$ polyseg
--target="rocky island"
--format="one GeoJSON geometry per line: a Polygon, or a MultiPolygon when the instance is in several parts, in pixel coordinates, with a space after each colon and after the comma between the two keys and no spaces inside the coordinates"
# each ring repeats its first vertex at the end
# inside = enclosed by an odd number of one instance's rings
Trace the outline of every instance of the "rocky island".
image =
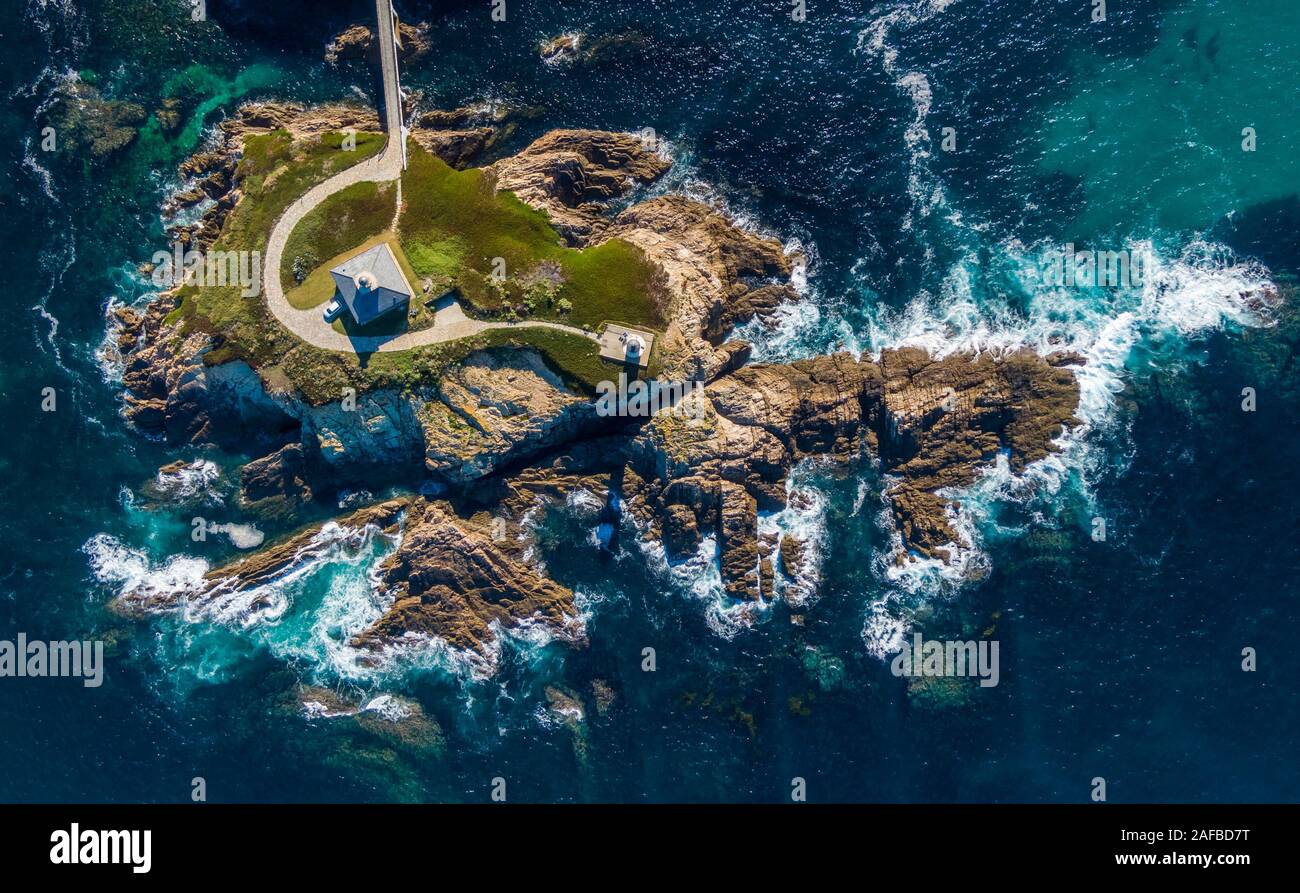
{"type": "MultiPolygon", "coordinates": [[[[389,609],[353,643],[372,650],[424,637],[482,654],[503,626],[540,622],[575,641],[582,639],[570,588],[548,578],[518,544],[525,515],[580,490],[597,495],[613,524],[628,523],[645,542],[661,542],[670,561],[695,553],[710,537],[729,599],[759,602],[816,586],[815,562],[796,536],[760,536],[759,515],[782,509],[792,497],[788,474],[800,460],[879,463],[898,534],[897,562],[947,558],[957,540],[948,489],[968,485],[1002,451],[1016,470],[1047,455],[1073,417],[1078,398],[1074,354],[930,355],[919,349],[886,350],[878,359],[841,353],[781,364],[751,363],[749,345],[731,337],[735,327],[799,298],[790,280],[798,259],[773,239],[743,229],[715,208],[674,193],[636,200],[636,191],[664,176],[673,162],[632,134],[553,130],[518,152],[474,168],[511,115],[463,109],[420,114],[411,135],[412,165],[402,177],[403,203],[383,213],[397,220],[398,240],[423,274],[428,244],[456,239],[427,225],[448,211],[422,178],[472,177],[473,211],[505,227],[521,212],[553,242],[503,287],[490,286],[473,260],[443,273],[471,314],[483,318],[547,316],[532,299],[539,271],[549,271],[550,308],[567,294],[572,318],[640,323],[658,332],[650,374],[702,383],[690,413],[672,410],[644,419],[600,416],[592,399],[594,384],[626,370],[594,356],[589,340],[522,324],[399,354],[351,355],[312,348],[279,328],[258,298],[244,299],[183,283],[142,310],[116,310],[127,416],[138,428],[178,444],[239,444],[264,450],[243,467],[241,498],[247,510],[282,515],[345,486],[403,486],[438,494],[384,501],[337,519],[342,526],[400,530],[400,544],[383,563],[378,580],[389,609]],[[597,298],[574,287],[573,258],[613,250],[618,268],[604,274],[611,287],[631,283],[617,301],[589,308],[597,298]]],[[[181,169],[190,184],[171,207],[210,202],[199,222],[174,233],[189,246],[257,246],[270,222],[296,195],[276,193],[277,179],[309,184],[336,169],[338,135],[355,130],[373,153],[381,140],[373,111],[348,105],[312,107],[248,104],[222,126],[222,147],[189,160],[181,169]]],[[[255,589],[312,541],[316,527],[210,573],[197,591],[124,593],[126,610],[162,610],[255,589]]]]}

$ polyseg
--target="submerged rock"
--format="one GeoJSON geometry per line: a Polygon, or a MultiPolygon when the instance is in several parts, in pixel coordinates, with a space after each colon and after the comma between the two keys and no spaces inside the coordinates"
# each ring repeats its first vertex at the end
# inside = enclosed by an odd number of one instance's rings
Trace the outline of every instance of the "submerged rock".
{"type": "Polygon", "coordinates": [[[542,41],[538,46],[539,56],[544,63],[551,66],[570,64],[578,58],[578,53],[584,39],[584,35],[578,32],[569,32],[542,41]]]}
{"type": "Polygon", "coordinates": [[[590,65],[605,61],[620,50],[642,48],[648,44],[648,38],[640,32],[625,32],[593,38],[581,32],[567,32],[541,41],[538,45],[538,53],[542,62],[550,68],[559,68],[576,65],[590,65]]]}
{"type": "Polygon", "coordinates": [[[134,141],[139,129],[149,117],[144,107],[136,103],[104,98],[96,87],[78,79],[70,79],[57,90],[47,118],[57,135],[57,145],[60,150],[74,155],[89,154],[92,159],[103,158],[124,148],[134,141]]]}

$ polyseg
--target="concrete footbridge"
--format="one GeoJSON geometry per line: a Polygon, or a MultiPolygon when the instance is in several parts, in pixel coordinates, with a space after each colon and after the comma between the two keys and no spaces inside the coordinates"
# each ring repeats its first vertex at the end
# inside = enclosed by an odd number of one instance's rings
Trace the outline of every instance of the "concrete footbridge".
{"type": "Polygon", "coordinates": [[[399,182],[398,207],[400,211],[400,178],[407,164],[406,129],[399,75],[397,18],[390,0],[376,0],[377,21],[383,86],[384,124],[388,137],[383,151],[315,186],[288,207],[272,229],[264,256],[264,290],[268,309],[283,326],[301,340],[322,349],[353,353],[393,352],[470,337],[492,329],[539,327],[557,329],[598,341],[598,336],[573,326],[545,321],[491,322],[470,319],[455,300],[441,300],[435,309],[433,326],[394,336],[351,336],[337,331],[323,319],[321,308],[295,309],[287,300],[279,275],[288,238],[304,217],[332,195],[359,182],[399,182]]]}

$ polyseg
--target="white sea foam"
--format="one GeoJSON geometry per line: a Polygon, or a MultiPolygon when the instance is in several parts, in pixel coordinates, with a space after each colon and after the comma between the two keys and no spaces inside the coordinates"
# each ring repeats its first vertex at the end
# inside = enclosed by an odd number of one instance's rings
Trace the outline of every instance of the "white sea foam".
{"type": "Polygon", "coordinates": [[[388,722],[399,722],[412,716],[414,712],[408,702],[391,694],[385,693],[373,697],[361,707],[361,712],[372,712],[388,722]]]}
{"type": "Polygon", "coordinates": [[[327,718],[332,718],[355,715],[355,710],[333,710],[318,700],[307,700],[302,703],[302,715],[308,719],[327,718]]]}
{"type": "Polygon", "coordinates": [[[59,203],[59,199],[54,190],[51,172],[47,168],[40,164],[32,150],[30,138],[25,143],[25,151],[22,165],[24,169],[31,173],[40,186],[43,193],[53,202],[59,203]]]}
{"type": "Polygon", "coordinates": [[[911,0],[890,7],[884,13],[872,20],[868,27],[858,34],[858,50],[880,59],[885,70],[892,73],[896,70],[898,49],[888,42],[891,31],[901,28],[906,29],[926,21],[951,6],[957,0],[911,0]]]}
{"type": "Polygon", "coordinates": [[[221,477],[220,467],[214,462],[206,459],[197,459],[178,468],[166,470],[160,469],[153,482],[153,488],[159,494],[175,502],[183,502],[201,498],[207,502],[218,505],[223,504],[225,500],[215,488],[221,477]]]}
{"type": "Polygon", "coordinates": [[[114,585],[120,593],[135,591],[145,595],[197,592],[202,587],[204,574],[209,570],[208,562],[200,558],[183,555],[174,556],[159,564],[153,563],[145,552],[127,546],[111,535],[102,533],[94,536],[83,545],[82,550],[87,556],[93,576],[98,582],[114,585]]]}
{"type": "Polygon", "coordinates": [[[927,122],[933,99],[932,89],[926,73],[915,70],[899,71],[897,47],[889,41],[895,30],[907,30],[941,13],[957,0],[911,0],[891,7],[875,18],[858,35],[857,50],[868,57],[879,62],[885,73],[893,77],[896,86],[909,97],[913,107],[913,116],[903,133],[909,157],[908,192],[913,205],[901,224],[903,230],[910,230],[918,217],[925,217],[947,204],[942,182],[930,172],[931,143],[927,122]]]}
{"type": "Polygon", "coordinates": [[[1128,453],[1117,417],[1117,396],[1124,388],[1135,351],[1160,352],[1172,370],[1187,358],[1193,341],[1213,331],[1273,324],[1268,296],[1276,292],[1268,270],[1256,262],[1238,259],[1221,246],[1195,240],[1173,256],[1163,255],[1150,241],[1137,241],[1125,247],[1150,259],[1142,285],[1125,288],[1064,288],[1041,282],[1042,259],[1062,247],[1045,243],[1027,247],[1012,241],[1001,246],[1000,256],[1024,290],[1017,308],[1002,296],[976,295],[974,257],[968,257],[952,269],[937,297],[922,293],[900,312],[878,307],[866,334],[867,346],[877,358],[884,349],[916,345],[939,357],[961,352],[1000,354],[1026,346],[1042,354],[1063,350],[1081,353],[1086,363],[1069,367],[1080,386],[1079,423],[1057,439],[1055,452],[1015,474],[1003,455],[969,487],[941,493],[955,503],[948,519],[958,534],[949,563],[915,557],[900,566],[891,561],[902,545],[887,509],[881,512],[880,526],[894,532],[890,550],[877,555],[877,571],[891,588],[871,605],[862,634],[871,653],[879,653],[892,641],[900,623],[905,632],[910,604],[955,591],[966,580],[981,577],[989,568],[983,540],[997,531],[992,511],[999,503],[1018,502],[1036,514],[1043,524],[1054,524],[1055,508],[1066,489],[1090,513],[1096,510],[1092,484],[1103,470],[1120,473],[1128,453]]]}
{"type": "Polygon", "coordinates": [[[722,581],[719,549],[716,536],[710,533],[702,538],[694,554],[678,560],[670,561],[661,541],[637,539],[651,569],[675,589],[703,605],[706,625],[718,636],[729,640],[750,627],[766,612],[770,604],[762,600],[751,602],[738,602],[727,595],[722,581]]]}
{"type": "Polygon", "coordinates": [[[211,525],[209,531],[225,534],[236,548],[244,550],[255,548],[262,544],[265,537],[264,533],[251,524],[224,523],[211,525]]]}
{"type": "Polygon", "coordinates": [[[825,495],[806,480],[813,463],[803,463],[790,472],[786,484],[787,505],[779,511],[759,515],[758,532],[760,539],[766,536],[772,539],[778,554],[784,540],[791,539],[802,545],[801,563],[797,573],[790,576],[783,562],[773,560],[775,591],[791,606],[805,606],[816,593],[821,580],[826,536],[826,517],[827,501],[825,495]]]}

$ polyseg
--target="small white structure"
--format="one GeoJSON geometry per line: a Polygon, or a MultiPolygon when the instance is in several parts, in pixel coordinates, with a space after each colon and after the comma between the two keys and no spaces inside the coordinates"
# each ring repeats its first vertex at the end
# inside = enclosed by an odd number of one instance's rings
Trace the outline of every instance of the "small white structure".
{"type": "Polygon", "coordinates": [[[654,335],[647,331],[609,324],[601,334],[599,340],[601,357],[607,359],[644,368],[648,366],[654,335]]]}
{"type": "Polygon", "coordinates": [[[347,308],[358,325],[364,325],[393,310],[408,307],[413,291],[388,243],[383,242],[349,259],[331,270],[341,303],[347,308]]]}

